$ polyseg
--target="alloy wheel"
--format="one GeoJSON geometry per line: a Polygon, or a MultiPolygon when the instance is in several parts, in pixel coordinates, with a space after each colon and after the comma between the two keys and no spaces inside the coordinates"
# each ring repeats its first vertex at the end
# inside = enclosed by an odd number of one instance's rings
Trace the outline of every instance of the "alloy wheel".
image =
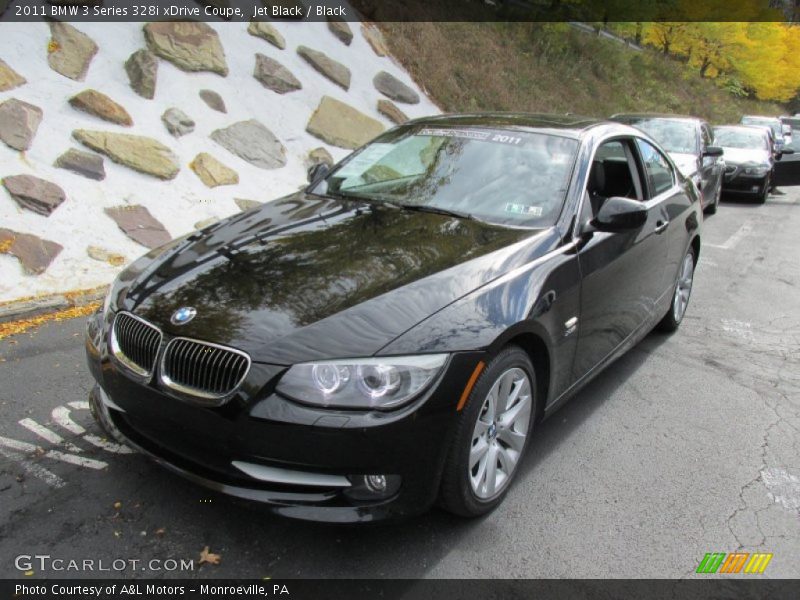
{"type": "Polygon", "coordinates": [[[472,489],[476,496],[483,500],[489,500],[499,495],[508,485],[519,461],[527,439],[532,411],[532,391],[530,378],[522,368],[511,368],[500,375],[492,386],[484,401],[473,431],[468,463],[468,475],[472,489]]]}
{"type": "Polygon", "coordinates": [[[693,283],[694,261],[691,253],[687,253],[683,262],[676,287],[673,302],[673,315],[675,322],[680,322],[684,315],[689,302],[693,283]]]}

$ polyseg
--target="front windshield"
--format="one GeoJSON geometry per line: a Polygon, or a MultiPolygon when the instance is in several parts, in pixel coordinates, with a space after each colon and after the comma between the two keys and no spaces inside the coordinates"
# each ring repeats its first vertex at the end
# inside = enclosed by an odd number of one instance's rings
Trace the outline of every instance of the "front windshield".
{"type": "Polygon", "coordinates": [[[780,123],[777,119],[773,119],[760,117],[743,117],[741,121],[742,124],[751,125],[761,125],[770,127],[776,139],[782,139],[783,135],[780,123]]]}
{"type": "Polygon", "coordinates": [[[755,149],[767,150],[768,146],[764,135],[756,131],[749,131],[742,129],[714,129],[716,145],[726,148],[755,149]]]}
{"type": "Polygon", "coordinates": [[[642,130],[661,144],[669,153],[694,154],[698,153],[696,130],[695,123],[688,121],[682,121],[673,119],[654,118],[637,120],[630,124],[642,130]]]}
{"type": "Polygon", "coordinates": [[[451,213],[497,224],[522,227],[548,227],[554,225],[561,211],[578,147],[577,140],[556,135],[480,128],[450,128],[422,127],[386,134],[353,155],[314,188],[314,193],[351,197],[373,202],[384,202],[414,210],[451,213]]]}

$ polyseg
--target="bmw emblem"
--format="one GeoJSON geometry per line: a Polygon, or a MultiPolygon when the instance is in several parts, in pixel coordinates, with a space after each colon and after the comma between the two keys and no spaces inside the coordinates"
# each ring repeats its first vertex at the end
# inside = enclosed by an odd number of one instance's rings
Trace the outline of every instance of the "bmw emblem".
{"type": "Polygon", "coordinates": [[[171,323],[178,325],[182,325],[187,323],[193,319],[197,315],[197,310],[192,307],[181,307],[174,312],[171,317],[171,323]]]}

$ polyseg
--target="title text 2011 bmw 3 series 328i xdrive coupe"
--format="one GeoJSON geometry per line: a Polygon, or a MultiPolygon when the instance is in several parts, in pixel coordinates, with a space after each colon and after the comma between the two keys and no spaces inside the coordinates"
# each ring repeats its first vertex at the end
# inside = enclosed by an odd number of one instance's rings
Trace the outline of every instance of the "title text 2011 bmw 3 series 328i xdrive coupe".
{"type": "Polygon", "coordinates": [[[462,115],[416,120],[387,132],[327,172],[316,169],[308,189],[222,221],[150,253],[125,269],[114,283],[103,308],[88,321],[87,357],[97,384],[90,397],[94,415],[110,434],[191,480],[227,494],[260,501],[283,516],[343,523],[417,514],[436,502],[460,516],[481,515],[501,503],[540,420],[656,325],[673,331],[685,315],[700,247],[701,211],[695,188],[647,134],[622,124],[544,115],[462,115]]]}

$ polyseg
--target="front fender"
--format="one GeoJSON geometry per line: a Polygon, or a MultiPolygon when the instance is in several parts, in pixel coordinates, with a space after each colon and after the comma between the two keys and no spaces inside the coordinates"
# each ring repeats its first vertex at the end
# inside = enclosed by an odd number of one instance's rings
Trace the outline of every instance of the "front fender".
{"type": "Polygon", "coordinates": [[[539,338],[548,349],[551,368],[550,397],[559,394],[568,384],[577,340],[576,327],[568,328],[567,322],[579,317],[580,297],[580,273],[575,244],[567,244],[479,288],[421,322],[383,348],[378,355],[392,355],[479,350],[494,353],[520,335],[531,334],[539,338]]]}

